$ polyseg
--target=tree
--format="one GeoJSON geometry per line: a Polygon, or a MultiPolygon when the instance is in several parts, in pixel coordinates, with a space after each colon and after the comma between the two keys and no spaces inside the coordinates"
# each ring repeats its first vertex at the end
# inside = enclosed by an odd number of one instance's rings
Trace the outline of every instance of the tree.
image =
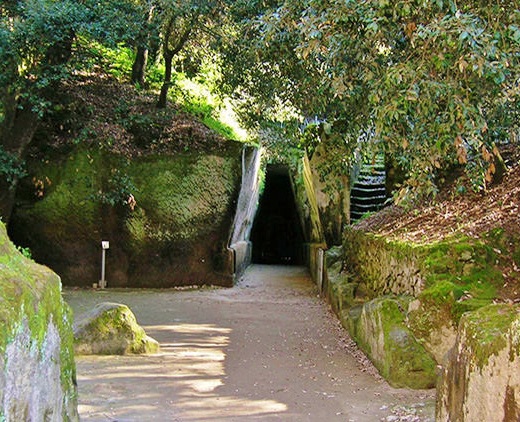
{"type": "MultiPolygon", "coordinates": [[[[490,4],[476,0],[461,2],[457,6],[454,1],[425,2],[421,0],[401,0],[397,4],[384,0],[358,2],[337,0],[286,0],[278,5],[271,5],[259,15],[249,18],[248,29],[240,33],[245,39],[242,44],[247,52],[244,56],[256,61],[256,66],[251,65],[239,84],[251,101],[274,105],[281,94],[305,117],[317,116],[329,136],[346,146],[345,152],[352,150],[362,132],[373,132],[376,143],[365,143],[383,150],[397,161],[406,172],[407,180],[402,193],[436,194],[436,178],[441,171],[457,164],[463,165],[477,189],[483,189],[491,179],[500,159],[496,143],[508,139],[519,111],[520,46],[519,42],[520,12],[513,1],[503,0],[490,4]],[[277,86],[276,95],[269,88],[269,83],[277,86]],[[257,84],[247,83],[248,78],[257,84]]],[[[263,114],[271,108],[264,106],[260,109],[263,114]]]]}
{"type": "MultiPolygon", "coordinates": [[[[73,39],[81,18],[78,9],[73,2],[35,1],[11,1],[0,8],[0,111],[0,144],[5,155],[11,157],[11,162],[18,162],[23,159],[26,150],[36,130],[39,119],[48,105],[49,96],[56,84],[64,75],[65,65],[70,58],[73,39]]],[[[0,215],[8,219],[13,203],[16,178],[5,177],[9,170],[4,168],[4,176],[0,180],[0,215]]]]}
{"type": "MultiPolygon", "coordinates": [[[[0,167],[0,216],[8,220],[12,209],[17,179],[22,173],[19,167],[42,117],[52,105],[58,84],[70,74],[72,63],[70,59],[74,53],[74,44],[78,35],[97,38],[112,42],[119,38],[123,42],[132,38],[137,26],[129,23],[137,21],[125,17],[134,16],[133,2],[87,0],[79,2],[72,0],[11,0],[0,4],[0,151],[3,155],[0,167]]],[[[73,64],[80,65],[81,61],[77,60],[73,64]]]]}
{"type": "Polygon", "coordinates": [[[223,34],[221,30],[225,25],[224,23],[230,0],[191,0],[189,1],[178,1],[161,3],[161,12],[159,16],[161,23],[162,49],[165,66],[165,74],[157,105],[159,109],[166,107],[168,91],[172,83],[173,59],[190,43],[202,43],[209,38],[219,38],[223,34]]]}
{"type": "Polygon", "coordinates": [[[152,37],[151,34],[157,32],[155,26],[153,25],[154,21],[154,14],[156,7],[153,0],[147,0],[143,6],[144,10],[143,11],[144,17],[143,24],[138,34],[136,49],[136,56],[132,68],[132,72],[131,79],[132,83],[142,86],[146,86],[146,70],[148,62],[149,44],[152,37]]]}

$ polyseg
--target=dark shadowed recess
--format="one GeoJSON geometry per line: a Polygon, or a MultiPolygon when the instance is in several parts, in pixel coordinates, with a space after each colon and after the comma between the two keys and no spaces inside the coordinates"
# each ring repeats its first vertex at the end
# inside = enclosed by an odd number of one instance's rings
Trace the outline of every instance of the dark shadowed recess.
{"type": "Polygon", "coordinates": [[[256,216],[251,235],[251,240],[253,244],[253,263],[268,264],[303,265],[303,235],[301,223],[297,209],[292,185],[288,170],[285,166],[277,165],[268,165],[266,174],[265,189],[260,201],[259,208],[256,216]]]}

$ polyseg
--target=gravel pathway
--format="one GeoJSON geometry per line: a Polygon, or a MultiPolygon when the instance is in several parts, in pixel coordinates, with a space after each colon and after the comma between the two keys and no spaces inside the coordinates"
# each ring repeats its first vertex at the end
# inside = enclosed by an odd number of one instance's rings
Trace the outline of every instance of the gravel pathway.
{"type": "Polygon", "coordinates": [[[77,316],[103,301],[124,303],[130,307],[147,333],[160,342],[162,350],[159,354],[144,356],[86,356],[77,358],[80,413],[83,421],[354,421],[434,421],[434,391],[416,391],[392,388],[383,380],[341,327],[325,302],[318,297],[305,269],[296,267],[254,266],[250,267],[239,284],[232,289],[106,290],[66,290],[63,294],[77,316]]]}

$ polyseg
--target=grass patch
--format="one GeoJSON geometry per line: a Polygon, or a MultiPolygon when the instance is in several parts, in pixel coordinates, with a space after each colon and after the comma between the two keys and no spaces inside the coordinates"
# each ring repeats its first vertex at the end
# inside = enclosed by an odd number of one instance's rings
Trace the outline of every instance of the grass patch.
{"type": "Polygon", "coordinates": [[[171,93],[171,99],[185,111],[196,116],[208,127],[226,138],[239,141],[245,141],[247,134],[239,125],[236,117],[229,102],[214,94],[209,87],[200,82],[187,78],[183,73],[177,73],[174,78],[176,83],[171,93]]]}

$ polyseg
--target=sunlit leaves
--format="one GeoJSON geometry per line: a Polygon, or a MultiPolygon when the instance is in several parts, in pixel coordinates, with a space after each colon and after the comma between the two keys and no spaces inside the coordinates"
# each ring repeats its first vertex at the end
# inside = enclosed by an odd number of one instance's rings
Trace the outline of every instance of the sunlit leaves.
{"type": "MultiPolygon", "coordinates": [[[[420,192],[433,193],[437,172],[456,164],[466,166],[476,188],[481,189],[492,180],[499,154],[494,145],[507,140],[517,123],[519,97],[518,82],[520,78],[519,13],[512,2],[504,0],[494,4],[468,0],[459,4],[453,1],[402,0],[397,2],[382,0],[363,1],[313,0],[302,2],[287,0],[275,11],[263,15],[261,32],[268,48],[275,42],[281,43],[308,72],[302,76],[289,72],[291,67],[279,67],[285,77],[293,80],[293,101],[305,115],[319,115],[329,122],[342,122],[333,126],[348,142],[356,143],[361,130],[373,127],[386,152],[402,165],[408,176],[407,184],[420,192]],[[310,80],[315,84],[315,95],[309,99],[310,80]]],[[[285,60],[291,60],[291,54],[284,54],[285,60]]]]}

